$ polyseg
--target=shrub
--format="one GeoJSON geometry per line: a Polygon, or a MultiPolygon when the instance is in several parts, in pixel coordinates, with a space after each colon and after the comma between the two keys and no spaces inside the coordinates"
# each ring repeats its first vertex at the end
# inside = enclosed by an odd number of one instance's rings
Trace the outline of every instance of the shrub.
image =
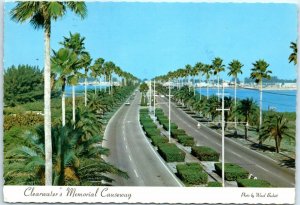
{"type": "Polygon", "coordinates": [[[208,182],[207,187],[222,187],[222,183],[214,181],[215,182],[208,182]]]}
{"type": "Polygon", "coordinates": [[[216,151],[209,147],[203,146],[193,146],[191,152],[191,154],[199,159],[199,160],[204,161],[217,161],[219,160],[219,156],[220,154],[216,152],[216,151]]]}
{"type": "MultiPolygon", "coordinates": [[[[243,168],[236,164],[230,163],[225,163],[225,179],[229,181],[234,181],[238,179],[243,179],[248,178],[249,174],[249,172],[243,168]]],[[[222,164],[220,163],[215,163],[215,169],[218,175],[222,176],[222,164]]]]}
{"type": "Polygon", "coordinates": [[[180,129],[174,129],[172,130],[171,128],[171,135],[173,138],[177,138],[178,135],[185,135],[186,134],[184,130],[180,129]]]}
{"type": "Polygon", "coordinates": [[[190,185],[194,185],[203,184],[207,183],[208,177],[207,173],[202,172],[203,170],[203,169],[200,164],[196,163],[188,163],[184,164],[178,164],[176,167],[179,178],[186,184],[190,185]]]}
{"type": "Polygon", "coordinates": [[[152,136],[160,136],[160,130],[159,130],[156,128],[145,128],[146,136],[150,138],[152,136]]]}
{"type": "Polygon", "coordinates": [[[238,179],[237,181],[238,187],[272,187],[270,183],[268,181],[259,179],[238,179]]]}
{"type": "Polygon", "coordinates": [[[151,136],[152,144],[155,146],[157,146],[162,143],[167,143],[168,141],[169,140],[165,137],[159,136],[151,136]]]}
{"type": "Polygon", "coordinates": [[[193,137],[191,137],[187,135],[179,135],[178,137],[177,135],[178,142],[183,145],[186,146],[193,146],[195,143],[193,137]]]}
{"type": "MultiPolygon", "coordinates": [[[[169,123],[164,123],[162,124],[164,129],[168,131],[169,129],[169,123]]],[[[175,123],[171,123],[170,125],[171,127],[171,131],[173,129],[177,129],[178,127],[175,123]]]]}
{"type": "Polygon", "coordinates": [[[175,144],[171,143],[166,143],[162,144],[158,144],[158,152],[166,162],[183,162],[185,158],[185,153],[176,146],[175,144]]]}
{"type": "Polygon", "coordinates": [[[152,122],[145,121],[147,122],[143,122],[142,124],[144,128],[157,128],[156,124],[155,124],[152,122]]]}
{"type": "Polygon", "coordinates": [[[4,115],[4,131],[6,131],[10,129],[15,126],[25,126],[30,127],[38,125],[36,124],[41,124],[44,122],[44,118],[42,115],[31,113],[28,113],[24,114],[4,115]]]}

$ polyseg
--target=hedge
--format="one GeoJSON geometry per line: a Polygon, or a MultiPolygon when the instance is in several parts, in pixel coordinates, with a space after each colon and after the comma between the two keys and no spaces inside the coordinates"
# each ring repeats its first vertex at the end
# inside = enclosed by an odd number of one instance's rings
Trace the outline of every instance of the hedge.
{"type": "Polygon", "coordinates": [[[152,144],[155,146],[157,146],[162,143],[167,143],[168,141],[168,139],[167,138],[162,136],[157,136],[155,135],[150,137],[152,141],[152,144]]]}
{"type": "Polygon", "coordinates": [[[203,169],[200,164],[196,163],[188,163],[184,164],[180,164],[176,165],[177,173],[179,178],[186,184],[191,185],[206,184],[208,179],[208,177],[207,173],[202,172],[203,170],[203,169]]]}
{"type": "Polygon", "coordinates": [[[238,179],[237,182],[238,187],[272,187],[272,186],[268,181],[259,179],[238,179]]]}
{"type": "Polygon", "coordinates": [[[208,182],[207,187],[222,187],[222,183],[214,181],[215,182],[208,182]]]}
{"type": "Polygon", "coordinates": [[[201,161],[219,161],[219,158],[220,154],[216,152],[216,151],[209,147],[203,146],[193,146],[191,152],[192,155],[196,157],[201,161]]]}
{"type": "MultiPolygon", "coordinates": [[[[162,124],[164,129],[168,131],[169,129],[169,123],[164,123],[162,124]]],[[[171,131],[173,129],[177,129],[178,127],[175,123],[171,123],[170,125],[171,127],[171,131]]]]}
{"type": "Polygon", "coordinates": [[[155,123],[151,122],[147,122],[149,121],[145,122],[142,123],[144,129],[145,128],[157,128],[157,125],[155,123]]]}
{"type": "Polygon", "coordinates": [[[171,143],[167,143],[163,144],[158,144],[158,152],[166,162],[183,162],[185,159],[185,153],[176,146],[175,144],[171,143]]]}
{"type": "Polygon", "coordinates": [[[177,138],[178,135],[185,135],[186,134],[184,130],[180,129],[174,129],[172,130],[171,128],[171,135],[173,138],[177,138]]]}
{"type": "Polygon", "coordinates": [[[148,137],[155,136],[159,136],[160,134],[160,130],[159,130],[156,128],[145,128],[146,136],[148,137]]]}
{"type": "Polygon", "coordinates": [[[186,146],[193,146],[195,143],[194,138],[187,135],[179,135],[178,137],[177,135],[178,142],[183,145],[186,146]]]}
{"type": "MultiPolygon", "coordinates": [[[[249,174],[249,172],[243,168],[236,164],[230,163],[225,163],[225,179],[229,181],[234,181],[238,179],[243,179],[248,178],[249,174]]],[[[222,164],[220,163],[215,163],[215,169],[218,175],[221,176],[222,176],[222,164]]]]}

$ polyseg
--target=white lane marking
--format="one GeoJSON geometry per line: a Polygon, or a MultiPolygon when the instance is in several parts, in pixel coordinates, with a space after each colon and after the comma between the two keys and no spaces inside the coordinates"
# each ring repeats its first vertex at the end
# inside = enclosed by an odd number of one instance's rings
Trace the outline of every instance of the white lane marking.
{"type": "Polygon", "coordinates": [[[139,177],[136,170],[134,168],[134,172],[137,178],[138,177],[139,177]]]}
{"type": "MultiPolygon", "coordinates": [[[[177,183],[180,187],[183,187],[183,185],[176,177],[174,173],[170,171],[170,170],[162,159],[154,149],[152,145],[150,143],[146,138],[147,138],[145,135],[141,126],[139,122],[138,125],[138,126],[141,132],[144,137],[143,138],[148,144],[150,148],[150,150],[152,150],[154,154],[159,160],[163,165],[165,168],[177,183]]],[[[139,113],[138,111],[138,113],[138,120],[140,116],[139,113]]]]}
{"type": "Polygon", "coordinates": [[[257,164],[256,165],[256,166],[262,169],[267,172],[271,172],[270,171],[261,166],[257,164]]]}
{"type": "Polygon", "coordinates": [[[242,157],[240,155],[235,152],[231,151],[231,153],[239,157],[242,157]]]}
{"type": "MultiPolygon", "coordinates": [[[[245,146],[243,146],[237,142],[236,142],[233,140],[229,138],[225,138],[225,139],[234,143],[239,146],[249,150],[250,151],[259,155],[276,163],[276,164],[279,163],[275,160],[267,156],[266,156],[259,152],[256,152],[245,146]]],[[[209,131],[213,132],[219,136],[220,137],[222,137],[221,134],[214,130],[208,127],[204,124],[201,123],[201,125],[205,126],[208,130],[209,131]]],[[[194,119],[183,111],[175,106],[173,102],[172,101],[172,106],[176,108],[179,112],[180,111],[186,115],[193,120],[196,121],[195,119],[194,119]]],[[[177,117],[179,115],[177,115],[174,113],[177,117]]],[[[182,120],[180,120],[184,122],[186,121],[182,120]]],[[[294,171],[295,171],[295,169],[291,169],[294,171]]],[[[165,106],[167,106],[166,104],[165,106]]]]}

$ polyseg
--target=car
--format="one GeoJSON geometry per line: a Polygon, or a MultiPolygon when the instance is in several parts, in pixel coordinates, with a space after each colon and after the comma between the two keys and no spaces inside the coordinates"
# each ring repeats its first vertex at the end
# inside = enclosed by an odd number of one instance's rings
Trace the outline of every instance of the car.
{"type": "Polygon", "coordinates": [[[126,106],[130,105],[130,103],[128,100],[126,103],[125,101],[125,105],[128,105],[126,106]]]}

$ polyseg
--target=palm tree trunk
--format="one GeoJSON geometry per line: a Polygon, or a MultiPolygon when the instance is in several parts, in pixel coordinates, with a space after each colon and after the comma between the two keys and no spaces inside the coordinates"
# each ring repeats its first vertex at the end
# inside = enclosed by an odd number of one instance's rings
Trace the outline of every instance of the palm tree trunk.
{"type": "MultiPolygon", "coordinates": [[[[260,104],[259,119],[259,132],[261,130],[262,122],[262,81],[261,79],[260,86],[260,90],[259,88],[260,94],[260,104]]],[[[259,140],[259,145],[262,145],[262,140],[259,140]]]]}
{"type": "Polygon", "coordinates": [[[75,87],[76,86],[72,85],[72,120],[75,124],[75,87]]]}
{"type": "Polygon", "coordinates": [[[85,78],[85,108],[87,105],[87,78],[85,78]]]}
{"type": "Polygon", "coordinates": [[[260,110],[259,125],[259,131],[261,129],[262,123],[262,81],[261,79],[260,86],[260,110]]]}
{"type": "Polygon", "coordinates": [[[63,89],[62,94],[62,106],[61,104],[62,110],[62,126],[65,126],[65,92],[63,89]]]}
{"type": "Polygon", "coordinates": [[[207,89],[207,101],[209,98],[208,85],[209,81],[207,77],[207,87],[206,85],[207,89]]]}
{"type": "Polygon", "coordinates": [[[199,71],[199,92],[200,102],[201,100],[201,94],[202,96],[201,89],[201,73],[199,71]]]}
{"type": "Polygon", "coordinates": [[[44,39],[45,49],[44,53],[45,57],[44,74],[44,122],[45,142],[45,185],[47,186],[51,186],[52,184],[52,149],[51,128],[51,72],[50,51],[50,32],[51,22],[49,21],[47,26],[45,27],[44,32],[44,39]]]}
{"type": "Polygon", "coordinates": [[[100,75],[99,82],[99,90],[102,91],[101,78],[101,77],[100,75]]]}
{"type": "Polygon", "coordinates": [[[195,79],[193,75],[193,87],[194,97],[196,93],[195,92],[195,79]]]}
{"type": "Polygon", "coordinates": [[[246,141],[247,139],[248,130],[247,125],[245,125],[245,137],[246,141]]]}
{"type": "MultiPolygon", "coordinates": [[[[217,76],[217,81],[218,79],[217,83],[218,82],[217,86],[218,90],[218,94],[220,94],[219,91],[219,73],[217,76]]],[[[220,98],[218,98],[218,101],[220,101],[220,98]]]]}
{"type": "Polygon", "coordinates": [[[275,148],[277,153],[279,153],[279,141],[278,136],[275,136],[275,148]]]}
{"type": "MultiPolygon", "coordinates": [[[[236,108],[236,83],[237,79],[235,76],[235,90],[234,94],[235,98],[235,110],[236,108]]],[[[237,130],[237,126],[236,117],[236,112],[235,114],[235,130],[237,130]]]]}

